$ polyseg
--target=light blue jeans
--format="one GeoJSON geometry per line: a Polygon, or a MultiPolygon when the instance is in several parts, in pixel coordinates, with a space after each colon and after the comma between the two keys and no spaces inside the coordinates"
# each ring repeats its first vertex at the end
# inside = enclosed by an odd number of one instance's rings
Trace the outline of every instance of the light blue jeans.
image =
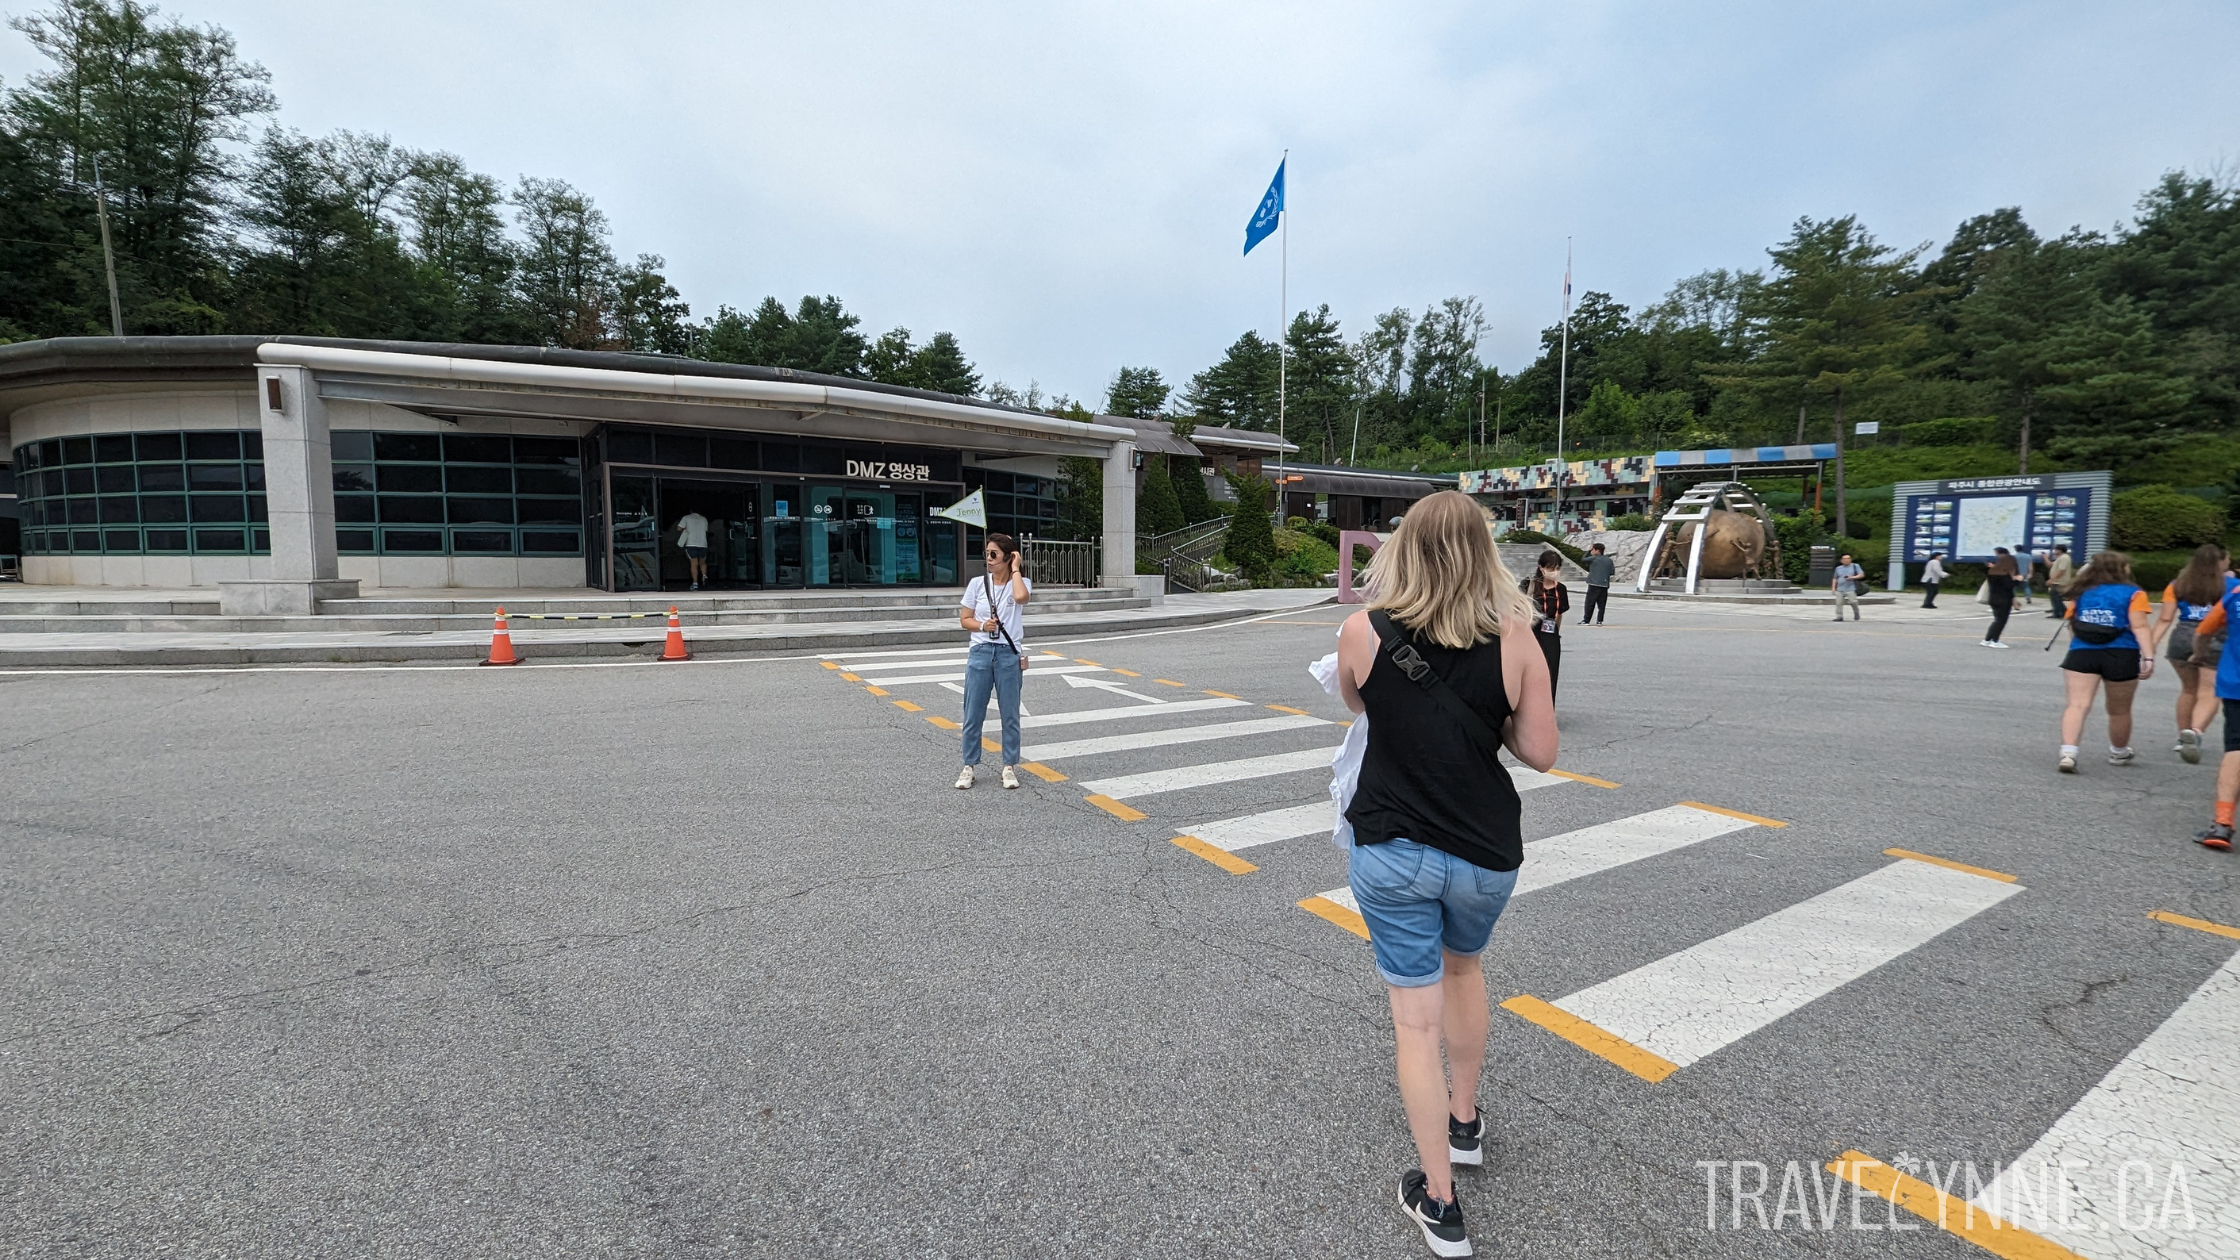
{"type": "Polygon", "coordinates": [[[1004,643],[974,643],[969,650],[964,683],[965,692],[962,737],[963,765],[972,766],[981,764],[984,717],[992,690],[997,699],[1001,718],[1003,765],[1019,765],[1021,755],[1020,694],[1022,675],[1018,656],[1004,643]]]}

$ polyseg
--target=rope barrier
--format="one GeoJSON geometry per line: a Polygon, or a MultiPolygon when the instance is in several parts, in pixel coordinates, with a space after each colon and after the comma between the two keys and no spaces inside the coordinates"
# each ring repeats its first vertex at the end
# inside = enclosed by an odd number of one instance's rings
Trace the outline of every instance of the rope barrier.
{"type": "Polygon", "coordinates": [[[572,621],[579,620],[638,619],[653,618],[665,619],[670,614],[666,611],[623,614],[535,614],[513,613],[506,614],[512,619],[547,620],[545,619],[572,621]]]}

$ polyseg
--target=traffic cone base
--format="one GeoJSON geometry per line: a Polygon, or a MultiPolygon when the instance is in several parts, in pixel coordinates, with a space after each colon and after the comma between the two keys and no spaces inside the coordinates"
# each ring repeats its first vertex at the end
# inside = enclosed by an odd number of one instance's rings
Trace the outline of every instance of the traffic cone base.
{"type": "Polygon", "coordinates": [[[508,666],[520,664],[522,660],[515,652],[511,643],[505,610],[501,607],[496,609],[490,656],[480,664],[488,666],[508,666]]]}
{"type": "Polygon", "coordinates": [[[673,605],[668,613],[667,629],[663,652],[659,660],[664,662],[685,661],[692,659],[686,647],[677,608],[673,605]]]}

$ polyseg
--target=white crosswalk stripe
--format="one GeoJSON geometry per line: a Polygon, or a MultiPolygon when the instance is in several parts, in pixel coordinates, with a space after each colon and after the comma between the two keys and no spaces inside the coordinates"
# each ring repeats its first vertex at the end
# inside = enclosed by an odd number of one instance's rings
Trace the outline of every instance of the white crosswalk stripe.
{"type": "Polygon", "coordinates": [[[1569,832],[1528,844],[1513,896],[1536,891],[1693,845],[1702,841],[1756,826],[1755,822],[1690,805],[1682,804],[1569,832]]]}
{"type": "MultiPolygon", "coordinates": [[[[963,682],[967,676],[962,670],[917,674],[890,678],[882,677],[875,680],[879,686],[890,688],[910,684],[952,682],[963,682]]],[[[1068,675],[1103,672],[1104,667],[1073,665],[1048,666],[1037,664],[1026,671],[1023,677],[1027,679],[1061,678],[1068,675]]]]}
{"type": "Polygon", "coordinates": [[[1896,959],[2023,890],[2017,884],[1919,861],[1900,860],[1841,886],[1545,1006],[1592,1027],[1581,1035],[1599,1032],[1662,1064],[1664,1073],[1695,1062],[1896,959]]]}
{"type": "Polygon", "coordinates": [[[1074,710],[1033,716],[1022,719],[1022,729],[1033,729],[1147,717],[1152,717],[1239,707],[1249,707],[1250,701],[1222,698],[1211,698],[1203,700],[1179,701],[1156,706],[1140,704],[1084,710],[1074,710]]]}
{"type": "Polygon", "coordinates": [[[1281,715],[1241,721],[1184,726],[1082,739],[1028,747],[1023,754],[1025,759],[1040,762],[1091,755],[1227,739],[1286,730],[1331,725],[1322,718],[1297,715],[1281,715]]]}
{"type": "Polygon", "coordinates": [[[1233,760],[1178,767],[1082,783],[1083,790],[1115,800],[1120,800],[1320,768],[1327,771],[1333,749],[1324,747],[1233,760]]]}
{"type": "Polygon", "coordinates": [[[2220,1260],[2240,1253],[2240,1058],[2240,954],[2235,954],[1971,1203],[2024,1229],[2041,1230],[2057,1212],[2068,1217],[2055,1238],[2089,1260],[2220,1260]],[[2176,1210],[2178,1186],[2184,1186],[2183,1213],[2176,1210]],[[2068,1181],[2048,1188],[2048,1178],[2068,1181]]]}
{"type": "Polygon", "coordinates": [[[1178,834],[1193,837],[1226,852],[1233,852],[1258,845],[1332,831],[1335,822],[1334,807],[1327,798],[1312,803],[1208,822],[1182,830],[1178,834]]]}

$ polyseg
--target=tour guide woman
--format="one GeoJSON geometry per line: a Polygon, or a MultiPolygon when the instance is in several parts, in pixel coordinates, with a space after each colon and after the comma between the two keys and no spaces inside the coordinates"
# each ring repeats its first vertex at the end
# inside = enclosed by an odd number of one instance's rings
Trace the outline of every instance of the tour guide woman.
{"type": "Polygon", "coordinates": [[[2153,673],[2155,635],[2149,623],[2150,604],[2144,592],[2134,583],[2128,554],[2106,550],[2094,556],[2068,586],[2072,647],[2062,662],[2067,696],[2058,766],[2060,773],[2077,773],[2079,742],[2097,690],[2105,682],[2110,765],[2129,766],[2136,758],[2129,744],[2132,726],[2132,703],[2140,679],[2153,673]]]}
{"type": "Polygon", "coordinates": [[[1415,503],[1372,563],[1367,610],[1350,616],[1339,633],[1338,674],[1343,700],[1371,720],[1359,782],[1346,815],[1354,830],[1349,880],[1393,1009],[1400,1093],[1423,1166],[1400,1179],[1398,1201],[1438,1256],[1471,1255],[1450,1165],[1483,1163],[1483,1123],[1475,1101],[1490,1016],[1478,957],[1513,888],[1523,855],[1519,796],[1497,754],[1498,743],[1535,770],[1552,767],[1559,746],[1548,671],[1532,632],[1533,607],[1499,558],[1484,510],[1461,492],[1443,491],[1415,503]],[[1441,1080],[1442,1039],[1452,1080],[1441,1080]]]}
{"type": "Polygon", "coordinates": [[[954,787],[971,789],[982,753],[982,731],[991,690],[997,699],[1001,719],[1002,787],[1013,790],[1020,786],[1016,768],[1021,758],[1020,690],[1026,665],[1021,608],[1031,597],[1031,582],[1023,575],[1017,542],[1007,533],[989,533],[986,537],[984,557],[987,573],[968,584],[963,597],[959,619],[961,627],[973,632],[967,657],[962,734],[962,768],[954,787]]]}

